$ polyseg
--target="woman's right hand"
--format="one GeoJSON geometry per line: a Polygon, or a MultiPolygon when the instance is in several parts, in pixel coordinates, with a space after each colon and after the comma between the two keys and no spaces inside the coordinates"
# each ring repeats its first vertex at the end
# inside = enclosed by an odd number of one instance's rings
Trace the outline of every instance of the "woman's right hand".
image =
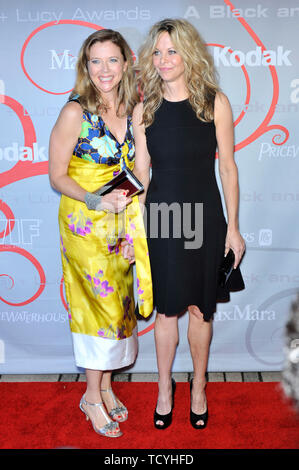
{"type": "Polygon", "coordinates": [[[131,245],[127,240],[123,240],[121,243],[121,251],[124,258],[124,259],[128,259],[129,263],[131,264],[135,262],[135,258],[134,245],[131,245]]]}
{"type": "Polygon", "coordinates": [[[129,197],[127,197],[128,190],[124,190],[114,189],[114,190],[110,192],[110,193],[103,196],[102,197],[100,206],[100,210],[104,210],[109,212],[118,213],[123,211],[126,207],[133,200],[129,197]]]}

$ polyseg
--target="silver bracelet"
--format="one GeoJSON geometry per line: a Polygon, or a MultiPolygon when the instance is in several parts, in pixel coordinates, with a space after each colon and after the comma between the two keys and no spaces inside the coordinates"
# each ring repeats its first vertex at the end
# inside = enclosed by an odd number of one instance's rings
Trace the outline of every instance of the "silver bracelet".
{"type": "Polygon", "coordinates": [[[102,196],[100,196],[100,195],[88,192],[86,192],[85,197],[85,203],[88,209],[91,210],[97,210],[97,208],[101,203],[102,196]]]}

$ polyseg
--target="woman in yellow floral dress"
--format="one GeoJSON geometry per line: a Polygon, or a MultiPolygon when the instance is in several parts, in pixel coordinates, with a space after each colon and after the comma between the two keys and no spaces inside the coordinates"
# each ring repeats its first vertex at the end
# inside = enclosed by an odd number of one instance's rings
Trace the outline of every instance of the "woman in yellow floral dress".
{"type": "Polygon", "coordinates": [[[137,196],[130,198],[123,191],[114,190],[109,194],[102,196],[93,193],[104,185],[124,167],[133,169],[135,151],[132,131],[131,112],[138,99],[134,77],[131,51],[123,37],[117,32],[110,30],[100,30],[90,35],[83,44],[78,57],[76,83],[69,101],[63,108],[51,133],[50,144],[49,174],[52,186],[62,194],[59,211],[60,239],[64,280],[76,365],[86,369],[87,389],[80,402],[80,408],[91,421],[95,431],[108,437],[117,437],[122,434],[118,423],[127,419],[128,411],[111,390],[111,371],[132,364],[137,355],[137,323],[135,315],[132,263],[121,255],[121,243],[125,240],[134,245],[138,293],[139,312],[146,318],[152,311],[151,279],[147,245],[137,196]]]}

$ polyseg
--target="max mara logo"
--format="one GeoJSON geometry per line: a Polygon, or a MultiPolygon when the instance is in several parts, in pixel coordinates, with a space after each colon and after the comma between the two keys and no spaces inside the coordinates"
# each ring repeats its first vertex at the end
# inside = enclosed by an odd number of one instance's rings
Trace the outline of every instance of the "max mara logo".
{"type": "Polygon", "coordinates": [[[51,55],[50,62],[50,70],[55,70],[59,69],[68,70],[74,70],[76,65],[77,57],[72,55],[69,50],[66,49],[62,52],[57,52],[57,51],[53,49],[49,50],[49,51],[51,55]]]}
{"type": "Polygon", "coordinates": [[[236,305],[231,309],[227,311],[218,311],[215,316],[215,321],[236,321],[240,320],[251,321],[272,321],[276,319],[276,314],[274,310],[260,310],[253,308],[251,304],[247,304],[242,310],[240,306],[236,305]]]}

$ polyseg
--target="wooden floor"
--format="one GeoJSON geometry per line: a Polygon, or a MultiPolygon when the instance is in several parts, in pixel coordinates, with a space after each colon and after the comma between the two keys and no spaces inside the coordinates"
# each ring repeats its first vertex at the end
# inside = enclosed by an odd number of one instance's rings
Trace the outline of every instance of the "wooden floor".
{"type": "MultiPolygon", "coordinates": [[[[261,371],[263,372],[207,372],[207,380],[210,382],[279,382],[281,377],[281,372],[277,371],[269,372],[261,371]]],[[[65,382],[81,382],[86,380],[84,374],[30,374],[26,375],[20,374],[4,374],[0,376],[0,382],[54,382],[58,381],[65,382]]],[[[120,373],[113,375],[113,380],[119,382],[156,382],[158,379],[158,373],[120,373]]],[[[173,373],[172,375],[177,382],[189,382],[193,375],[192,373],[173,373]]]]}

